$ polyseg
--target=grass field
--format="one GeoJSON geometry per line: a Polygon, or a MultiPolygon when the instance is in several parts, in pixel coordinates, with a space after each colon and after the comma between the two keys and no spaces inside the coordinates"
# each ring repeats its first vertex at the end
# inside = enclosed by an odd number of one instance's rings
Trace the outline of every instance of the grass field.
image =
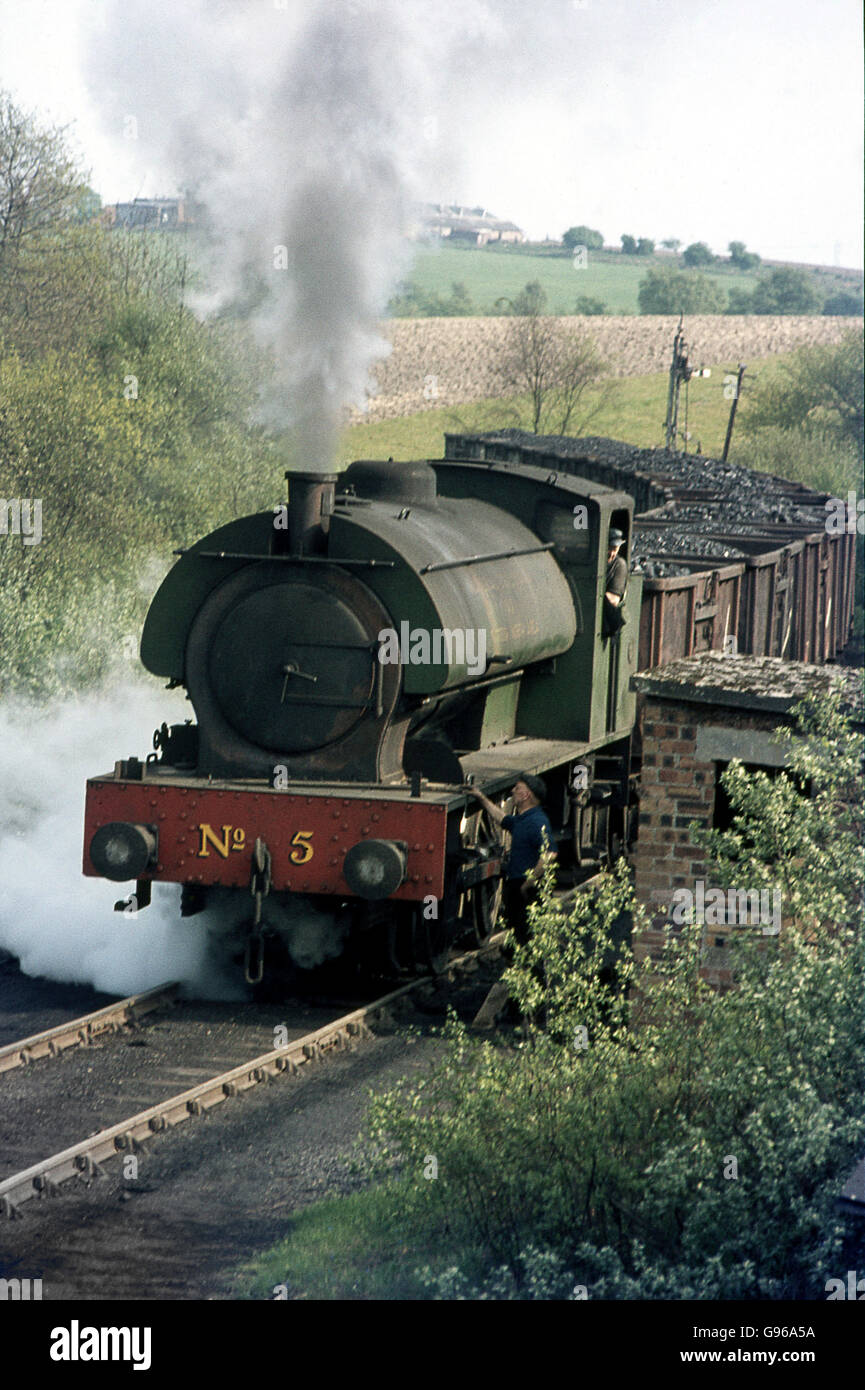
{"type": "MultiPolygon", "coordinates": [[[[390,457],[402,460],[421,457],[442,457],[444,432],[495,428],[520,423],[513,416],[521,401],[484,400],[446,409],[425,411],[400,418],[353,425],[343,435],[341,456],[346,462],[355,458],[390,457]]],[[[573,431],[623,440],[646,448],[663,444],[668,378],[666,373],[619,379],[608,384],[609,396],[586,428],[573,431]]],[[[692,436],[688,451],[696,452],[698,440],[703,454],[720,455],[731,404],[723,395],[724,374],[736,372],[736,363],[712,364],[712,377],[695,379],[689,385],[688,426],[692,436]]],[[[685,390],[680,397],[680,425],[684,425],[685,390]]],[[[599,397],[596,391],[589,400],[590,409],[599,397]]]]}
{"type": "MultiPolygon", "coordinates": [[[[529,281],[538,280],[548,295],[548,311],[557,314],[573,313],[579,296],[601,300],[610,314],[637,314],[639,284],[651,267],[679,265],[677,256],[627,257],[611,251],[588,252],[586,267],[577,270],[571,257],[533,254],[527,251],[441,244],[437,246],[420,246],[416,252],[414,262],[403,278],[426,292],[448,297],[454,282],[464,282],[477,313],[502,312],[494,308],[496,298],[517,295],[529,281]]],[[[821,297],[840,289],[854,289],[862,281],[826,267],[808,269],[821,297]]],[[[733,289],[752,291],[759,273],[709,269],[700,272],[719,284],[728,294],[733,289]]]]}
{"type": "MultiPolygon", "coordinates": [[[[412,267],[404,276],[425,291],[449,296],[453,282],[464,282],[477,312],[502,312],[492,307],[499,296],[514,297],[529,281],[538,280],[548,294],[548,311],[558,314],[573,314],[576,298],[586,296],[603,301],[608,311],[617,314],[638,313],[638,287],[650,267],[660,264],[675,264],[674,258],[652,259],[589,252],[585,268],[577,269],[570,257],[537,256],[518,252],[503,253],[479,248],[443,246],[419,249],[412,267]]],[[[733,288],[752,289],[756,281],[754,273],[722,272],[711,276],[728,291],[733,288]]]]}

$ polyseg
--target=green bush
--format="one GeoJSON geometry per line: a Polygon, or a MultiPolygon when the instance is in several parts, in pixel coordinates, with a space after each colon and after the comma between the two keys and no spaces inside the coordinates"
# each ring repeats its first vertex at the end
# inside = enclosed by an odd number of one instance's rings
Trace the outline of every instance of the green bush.
{"type": "Polygon", "coordinates": [[[726,292],[713,281],[698,273],[678,271],[669,267],[658,267],[650,270],[639,286],[638,299],[641,314],[671,314],[686,313],[717,314],[723,311],[726,301],[726,292]]]}
{"type": "Polygon", "coordinates": [[[602,250],[604,245],[603,234],[582,224],[568,229],[562,236],[562,245],[570,251],[577,246],[584,246],[589,250],[602,250]]]}
{"type": "MultiPolygon", "coordinates": [[[[756,441],[769,429],[795,432],[812,450],[829,442],[837,449],[852,449],[860,460],[865,458],[865,380],[862,335],[854,330],[845,333],[838,344],[800,348],[778,368],[762,369],[752,392],[745,397],[741,420],[743,431],[756,441]]],[[[858,487],[858,478],[848,485],[858,487]]],[[[796,477],[779,469],[783,476],[796,477]]]]}
{"type": "Polygon", "coordinates": [[[0,92],[0,155],[8,184],[0,258],[0,449],[3,495],[17,510],[19,501],[41,506],[41,537],[0,536],[0,640],[3,652],[0,692],[47,696],[99,680],[139,631],[149,591],[171,561],[171,552],[232,515],[280,501],[262,492],[262,480],[274,475],[274,444],[249,422],[268,363],[235,323],[200,324],[184,305],[184,295],[202,276],[191,261],[189,240],[167,234],[111,231],[90,221],[97,201],[70,157],[62,130],[45,130],[0,92]]]}
{"type": "Polygon", "coordinates": [[[452,282],[450,297],[446,298],[434,291],[426,292],[414,282],[408,281],[402,283],[388,304],[386,312],[389,317],[453,317],[473,316],[479,312],[472,300],[466,285],[462,282],[452,282]]]}
{"type": "Polygon", "coordinates": [[[861,292],[847,291],[840,291],[824,299],[822,312],[823,316],[862,316],[865,311],[865,301],[861,292]]]}
{"type": "Polygon", "coordinates": [[[607,309],[606,305],[603,301],[587,296],[581,296],[576,300],[575,307],[575,314],[579,316],[602,316],[607,313],[607,309]]]}
{"type": "Polygon", "coordinates": [[[742,931],[728,949],[736,987],[717,993],[699,978],[703,928],[698,922],[671,932],[661,962],[637,966],[615,931],[627,908],[638,922],[624,870],[606,875],[594,902],[583,896],[565,918],[549,895],[532,911],[533,935],[506,975],[522,1008],[545,1025],[529,1025],[517,1046],[480,1041],[451,1019],[447,1056],[420,1082],[406,1083],[374,1103],[370,1131],[377,1171],[399,1175],[398,1192],[409,1245],[429,1246],[429,1232],[448,1232],[454,1256],[420,1272],[434,1297],[583,1297],[668,1298],[814,1298],[840,1266],[844,1229],[837,1215],[836,1195],[865,1138],[861,1099],[865,1072],[861,942],[862,872],[861,826],[850,807],[851,779],[861,772],[861,749],[832,698],[803,715],[803,738],[791,752],[791,770],[771,782],[733,765],[724,782],[737,815],[730,833],[710,837],[720,875],[735,883],[780,885],[785,925],[779,938],[742,931]],[[813,800],[798,795],[795,779],[808,779],[813,800]]]}
{"type": "Polygon", "coordinates": [[[855,448],[826,433],[816,433],[805,436],[800,430],[783,428],[779,426],[768,426],[749,434],[734,435],[730,456],[732,461],[745,467],[806,485],[834,496],[846,498],[848,491],[861,485],[861,468],[855,448]]]}
{"type": "Polygon", "coordinates": [[[752,313],[763,315],[806,315],[818,312],[820,308],[820,299],[808,274],[804,271],[786,267],[773,269],[769,274],[758,281],[752,296],[752,313]]]}
{"type": "Polygon", "coordinates": [[[716,258],[706,243],[699,242],[688,245],[682,254],[682,260],[685,267],[694,268],[714,264],[716,258]]]}
{"type": "Polygon", "coordinates": [[[0,573],[0,633],[4,654],[0,693],[55,694],[100,679],[120,651],[123,637],[139,632],[148,599],[139,577],[158,558],[167,569],[173,550],[241,511],[269,505],[276,499],[262,493],[261,479],[272,475],[268,442],[245,419],[255,400],[251,353],[242,367],[240,347],[231,345],[230,330],[207,329],[178,307],[152,300],[124,300],[103,322],[95,339],[73,353],[44,352],[30,359],[8,348],[0,361],[0,451],[4,460],[3,484],[7,498],[40,499],[42,512],[42,540],[29,546],[20,536],[3,537],[0,573]]]}

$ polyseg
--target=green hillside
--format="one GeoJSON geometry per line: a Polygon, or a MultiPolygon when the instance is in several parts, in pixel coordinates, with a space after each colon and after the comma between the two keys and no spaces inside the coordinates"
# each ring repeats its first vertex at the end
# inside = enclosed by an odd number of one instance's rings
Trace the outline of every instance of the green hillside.
{"type": "MultiPolygon", "coordinates": [[[[496,298],[516,296],[529,281],[539,281],[547,295],[548,313],[575,314],[577,298],[584,297],[601,301],[609,314],[638,314],[638,287],[650,269],[660,267],[679,268],[679,258],[671,255],[648,257],[622,255],[612,251],[588,252],[586,265],[578,270],[571,256],[521,248],[458,246],[445,243],[436,246],[420,245],[403,277],[425,294],[436,294],[447,301],[455,283],[464,285],[472,307],[461,311],[481,314],[502,313],[502,307],[495,308],[496,298]]],[[[759,270],[743,272],[720,266],[701,270],[701,274],[716,282],[728,295],[733,290],[752,292],[759,278],[759,270]]],[[[820,267],[808,270],[821,301],[830,293],[856,287],[847,274],[820,267]]]]}

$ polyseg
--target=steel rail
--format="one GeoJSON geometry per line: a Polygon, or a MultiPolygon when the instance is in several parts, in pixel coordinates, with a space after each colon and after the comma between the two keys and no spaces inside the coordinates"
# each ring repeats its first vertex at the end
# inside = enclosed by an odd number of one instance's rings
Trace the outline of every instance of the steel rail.
{"type": "Polygon", "coordinates": [[[101,1009],[26,1038],[0,1047],[0,1074],[45,1056],[55,1056],[70,1047],[89,1044],[104,1034],[117,1031],[137,1017],[173,1001],[180,986],[175,982],[167,982],[148,991],[122,999],[101,1009]]]}
{"type": "MultiPolygon", "coordinates": [[[[303,1037],[259,1056],[115,1124],[11,1176],[0,1182],[0,1214],[14,1219],[22,1202],[40,1194],[53,1194],[62,1183],[74,1177],[93,1177],[101,1175],[101,1164],[111,1156],[140,1147],[142,1140],[176,1125],[193,1116],[199,1116],[226,1099],[281,1074],[295,1075],[300,1066],[331,1051],[344,1050],[354,1039],[371,1035],[370,1020],[387,1016],[391,1005],[430,981],[430,977],[421,977],[303,1037]]],[[[450,961],[441,973],[445,976],[472,968],[479,958],[502,943],[505,933],[496,933],[477,949],[450,961]]]]}

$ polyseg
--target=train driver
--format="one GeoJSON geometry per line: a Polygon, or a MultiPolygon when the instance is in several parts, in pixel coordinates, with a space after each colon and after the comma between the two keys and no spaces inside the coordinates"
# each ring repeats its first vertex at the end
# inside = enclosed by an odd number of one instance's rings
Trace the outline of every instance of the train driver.
{"type": "Polygon", "coordinates": [[[625,539],[624,535],[618,528],[611,528],[609,532],[602,635],[606,637],[616,635],[624,624],[623,615],[618,611],[624,599],[628,581],[628,566],[626,560],[619,554],[625,539]]]}

